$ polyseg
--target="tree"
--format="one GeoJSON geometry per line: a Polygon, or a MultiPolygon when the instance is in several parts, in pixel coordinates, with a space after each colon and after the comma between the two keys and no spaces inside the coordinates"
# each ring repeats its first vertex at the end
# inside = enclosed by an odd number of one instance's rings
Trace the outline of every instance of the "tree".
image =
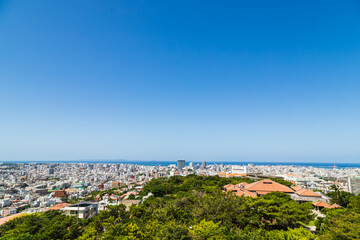
{"type": "Polygon", "coordinates": [[[187,227],[179,222],[172,221],[161,227],[161,229],[156,236],[157,239],[166,240],[190,240],[191,238],[189,230],[187,227]]]}
{"type": "Polygon", "coordinates": [[[330,192],[326,195],[328,196],[332,199],[330,200],[333,205],[335,203],[346,208],[350,201],[350,198],[354,196],[354,194],[348,192],[342,191],[335,185],[332,185],[331,188],[333,191],[330,192]]]}
{"type": "Polygon", "coordinates": [[[68,203],[68,197],[62,196],[61,199],[62,202],[68,203]]]}
{"type": "Polygon", "coordinates": [[[159,185],[157,186],[153,186],[151,189],[151,193],[156,197],[160,197],[164,196],[165,192],[165,189],[163,185],[159,185]]]}
{"type": "Polygon", "coordinates": [[[286,230],[288,231],[282,230],[278,231],[280,230],[270,231],[266,233],[267,237],[265,237],[269,240],[286,240],[291,239],[304,240],[315,240],[316,238],[314,234],[313,234],[308,230],[302,227],[299,228],[291,229],[286,230]]]}
{"type": "Polygon", "coordinates": [[[349,204],[348,203],[348,208],[358,213],[360,213],[360,194],[358,194],[358,195],[350,197],[349,204]]]}
{"type": "Polygon", "coordinates": [[[9,236],[4,237],[0,237],[0,240],[33,240],[34,238],[34,236],[28,233],[24,233],[26,234],[21,234],[17,236],[7,237],[9,236]]]}
{"type": "Polygon", "coordinates": [[[207,221],[204,219],[198,224],[193,227],[190,231],[191,234],[194,239],[208,240],[225,239],[224,234],[223,235],[224,228],[220,227],[220,223],[215,223],[212,221],[207,221]]]}
{"type": "Polygon", "coordinates": [[[25,215],[21,217],[12,220],[6,223],[0,227],[0,231],[1,235],[6,239],[72,239],[76,239],[81,233],[81,225],[76,223],[76,218],[63,215],[61,212],[51,211],[46,211],[48,212],[25,215]],[[32,235],[32,238],[28,237],[32,235]]]}
{"type": "MultiPolygon", "coordinates": [[[[225,178],[190,175],[185,177],[177,176],[166,178],[154,179],[144,186],[141,195],[153,192],[152,196],[138,206],[133,205],[127,212],[125,205],[117,205],[107,206],[108,209],[87,220],[81,220],[77,225],[75,217],[66,216],[61,212],[50,211],[42,213],[30,214],[20,218],[13,219],[0,227],[0,240],[6,239],[19,240],[52,239],[112,240],[123,239],[211,239],[254,239],[258,240],[273,239],[312,239],[312,234],[301,226],[313,219],[311,203],[301,204],[294,201],[289,195],[278,192],[271,193],[257,198],[235,196],[234,194],[222,192],[221,187],[230,183],[249,182],[253,181],[246,178],[225,178]]],[[[334,217],[330,212],[323,221],[317,223],[323,234],[332,234],[336,229],[331,229],[331,223],[341,216],[334,217]]],[[[348,210],[354,212],[357,208],[359,199],[351,197],[348,210]]],[[[350,215],[349,220],[356,225],[356,216],[350,215]]],[[[94,196],[110,192],[103,191],[90,194],[94,196]]],[[[344,211],[344,208],[337,211],[344,211]]],[[[356,228],[352,231],[356,233],[356,228]]]]}
{"type": "Polygon", "coordinates": [[[134,194],[130,194],[128,198],[129,200],[133,200],[137,198],[136,197],[134,194]]]}
{"type": "Polygon", "coordinates": [[[317,224],[319,231],[320,239],[360,239],[360,214],[355,212],[348,209],[331,209],[325,212],[327,217],[321,220],[320,224],[317,224]]]}

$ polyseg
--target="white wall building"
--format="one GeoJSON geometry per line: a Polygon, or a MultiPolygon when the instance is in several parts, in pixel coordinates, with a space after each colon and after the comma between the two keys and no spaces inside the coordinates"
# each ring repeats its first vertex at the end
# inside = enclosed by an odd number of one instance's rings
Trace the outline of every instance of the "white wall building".
{"type": "Polygon", "coordinates": [[[241,174],[248,173],[248,169],[247,166],[245,166],[233,165],[232,168],[232,173],[241,174]]]}
{"type": "Polygon", "coordinates": [[[79,218],[86,219],[90,218],[97,215],[98,210],[98,206],[97,204],[89,203],[78,203],[80,204],[76,204],[70,205],[61,209],[62,210],[63,210],[65,215],[72,216],[78,216],[79,218]]]}

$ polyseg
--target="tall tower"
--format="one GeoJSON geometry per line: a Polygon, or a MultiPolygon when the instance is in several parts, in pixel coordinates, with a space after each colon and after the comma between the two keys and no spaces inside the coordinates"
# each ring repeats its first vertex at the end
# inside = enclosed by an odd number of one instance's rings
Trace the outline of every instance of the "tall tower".
{"type": "Polygon", "coordinates": [[[206,169],[207,163],[206,165],[206,161],[203,161],[202,164],[201,168],[204,169],[206,169]]]}
{"type": "Polygon", "coordinates": [[[183,159],[178,159],[177,163],[177,167],[180,172],[185,166],[185,160],[183,159]]]}

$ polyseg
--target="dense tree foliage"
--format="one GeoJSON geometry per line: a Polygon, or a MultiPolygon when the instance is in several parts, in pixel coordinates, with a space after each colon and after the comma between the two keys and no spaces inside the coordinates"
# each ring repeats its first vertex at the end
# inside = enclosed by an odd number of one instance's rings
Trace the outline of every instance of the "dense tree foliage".
{"type": "Polygon", "coordinates": [[[341,191],[336,185],[332,185],[334,186],[331,186],[331,191],[326,195],[329,196],[331,198],[331,202],[332,204],[335,203],[341,206],[346,207],[347,207],[350,202],[350,198],[354,196],[356,196],[355,195],[349,192],[341,191]]]}
{"type": "Polygon", "coordinates": [[[79,229],[82,225],[77,223],[75,218],[66,216],[59,212],[53,211],[47,211],[49,212],[24,215],[23,217],[16,218],[12,220],[1,226],[0,231],[1,240],[8,239],[65,239],[76,239],[79,235],[79,229]]]}
{"type": "MultiPolygon", "coordinates": [[[[278,192],[271,193],[264,196],[255,198],[247,197],[238,197],[230,193],[223,192],[221,187],[229,183],[252,182],[252,180],[245,178],[230,178],[210,177],[190,175],[186,177],[175,176],[170,178],[153,179],[144,187],[142,195],[154,194],[141,204],[137,206],[132,206],[127,212],[124,205],[109,206],[107,210],[88,220],[77,223],[76,218],[65,216],[58,212],[49,211],[44,213],[32,214],[12,220],[0,227],[0,239],[24,239],[28,240],[41,239],[103,239],[107,240],[124,239],[254,239],[316,239],[314,234],[302,227],[314,219],[311,203],[300,204],[291,199],[289,195],[278,192]]],[[[357,225],[359,213],[353,211],[358,207],[359,199],[354,197],[350,202],[348,212],[330,213],[328,217],[317,222],[321,233],[318,237],[324,236],[324,239],[337,231],[332,224],[342,225],[336,222],[343,218],[357,225]],[[344,214],[339,218],[337,214],[344,214]]],[[[356,235],[358,230],[349,227],[349,231],[353,230],[351,234],[356,235]]]]}
{"type": "Polygon", "coordinates": [[[151,192],[155,197],[161,197],[165,195],[176,194],[180,192],[189,193],[193,190],[204,192],[213,192],[217,190],[221,189],[222,186],[232,183],[233,184],[244,182],[250,183],[254,181],[248,178],[240,178],[236,177],[228,178],[223,178],[216,176],[211,176],[209,177],[203,176],[190,175],[186,177],[176,176],[168,178],[162,178],[154,179],[147,184],[142,191],[142,195],[145,195],[151,192]]]}
{"type": "Polygon", "coordinates": [[[348,208],[324,209],[322,213],[326,214],[326,218],[319,218],[316,223],[317,228],[320,235],[320,239],[360,239],[360,195],[354,195],[349,198],[348,203],[348,208]]]}

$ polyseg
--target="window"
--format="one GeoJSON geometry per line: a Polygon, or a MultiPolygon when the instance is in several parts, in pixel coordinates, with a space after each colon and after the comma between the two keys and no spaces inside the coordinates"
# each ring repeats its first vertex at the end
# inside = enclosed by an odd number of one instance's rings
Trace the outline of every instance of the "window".
{"type": "Polygon", "coordinates": [[[70,215],[76,215],[77,213],[77,211],[75,210],[70,210],[70,215]]]}

